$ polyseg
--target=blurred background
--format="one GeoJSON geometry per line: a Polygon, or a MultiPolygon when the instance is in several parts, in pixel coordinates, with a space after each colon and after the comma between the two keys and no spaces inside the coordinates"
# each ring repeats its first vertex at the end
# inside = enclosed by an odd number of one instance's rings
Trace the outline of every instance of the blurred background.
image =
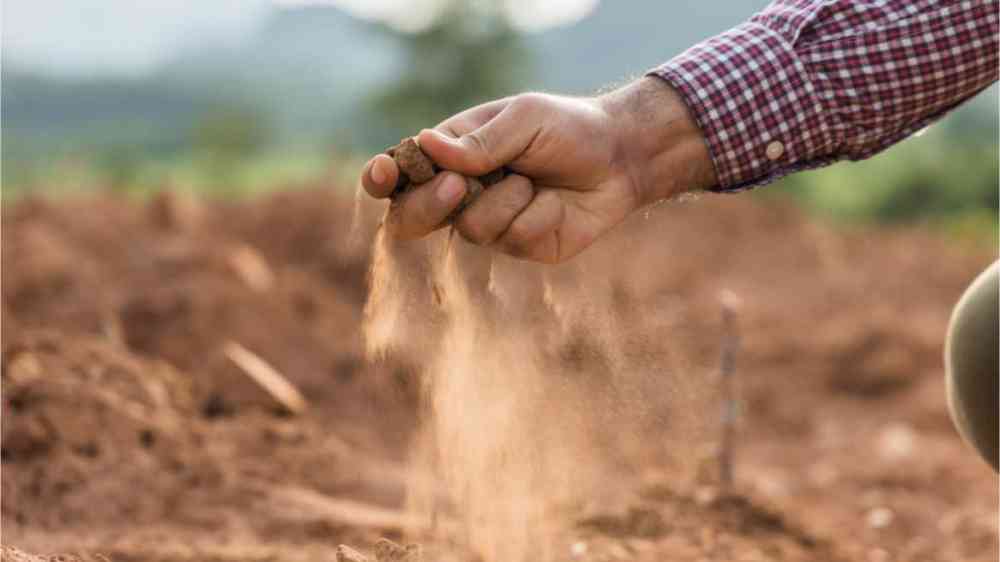
{"type": "MultiPolygon", "coordinates": [[[[6,199],[32,192],[107,190],[139,195],[168,186],[227,197],[335,174],[347,187],[366,156],[473,103],[529,89],[583,95],[627,81],[697,42],[744,20],[767,4],[766,0],[693,1],[505,0],[178,0],[173,2],[4,0],[2,46],[3,195],[6,199]]],[[[846,221],[922,221],[957,235],[994,245],[998,204],[997,89],[993,88],[917,137],[872,160],[797,175],[752,197],[788,199],[846,221]]]]}

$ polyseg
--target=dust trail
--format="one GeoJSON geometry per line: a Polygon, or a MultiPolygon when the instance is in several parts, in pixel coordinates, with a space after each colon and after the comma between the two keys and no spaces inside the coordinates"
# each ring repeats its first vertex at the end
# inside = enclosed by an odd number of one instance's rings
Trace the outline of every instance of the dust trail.
{"type": "Polygon", "coordinates": [[[409,284],[408,279],[409,273],[401,267],[401,263],[393,249],[391,237],[387,237],[386,228],[383,222],[377,230],[369,275],[369,295],[363,311],[363,329],[367,356],[374,358],[382,357],[399,344],[405,333],[402,323],[407,302],[406,295],[409,284]]]}
{"type": "Polygon", "coordinates": [[[364,239],[362,235],[362,220],[363,203],[365,199],[365,191],[360,181],[358,181],[354,195],[351,224],[348,234],[348,248],[352,251],[357,251],[361,249],[364,239]]]}
{"type": "MultiPolygon", "coordinates": [[[[562,388],[559,379],[545,376],[544,362],[522,323],[498,322],[491,301],[477,297],[477,287],[471,287],[454,243],[432,271],[442,294],[441,304],[448,322],[441,340],[441,350],[430,362],[427,397],[430,407],[428,429],[434,433],[434,457],[450,496],[460,508],[470,546],[486,559],[494,561],[549,560],[554,553],[546,551],[557,520],[551,510],[572,499],[571,491],[578,485],[585,487],[588,467],[575,465],[587,456],[585,433],[578,431],[586,410],[570,389],[562,388]]],[[[503,287],[494,270],[493,288],[503,287]]]]}
{"type": "Polygon", "coordinates": [[[630,318],[618,309],[615,285],[600,272],[581,265],[552,269],[526,264],[470,247],[456,236],[431,238],[429,251],[414,259],[412,247],[398,244],[380,227],[373,252],[370,295],[365,308],[365,333],[368,353],[376,357],[403,350],[422,364],[422,421],[411,455],[415,473],[435,472],[448,500],[440,501],[440,488],[414,485],[410,488],[409,508],[431,519],[443,516],[463,524],[462,539],[487,562],[549,561],[566,555],[554,546],[581,505],[611,491],[614,482],[630,470],[629,450],[647,452],[658,447],[644,436],[667,421],[664,406],[670,400],[671,384],[664,385],[663,360],[631,340],[630,318]]]}

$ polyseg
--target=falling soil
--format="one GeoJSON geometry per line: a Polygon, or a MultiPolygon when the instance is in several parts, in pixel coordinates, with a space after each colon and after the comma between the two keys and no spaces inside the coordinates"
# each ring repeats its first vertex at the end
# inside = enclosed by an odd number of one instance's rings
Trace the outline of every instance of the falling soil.
{"type": "Polygon", "coordinates": [[[963,250],[914,228],[841,231],[810,221],[793,209],[744,197],[708,197],[638,215],[568,265],[548,269],[492,256],[442,232],[423,243],[383,242],[384,254],[368,255],[383,208],[361,200],[357,247],[348,243],[354,200],[333,186],[313,186],[232,204],[166,193],[146,203],[107,197],[53,201],[35,198],[4,203],[2,247],[3,402],[2,491],[3,560],[49,560],[178,561],[335,560],[340,543],[371,556],[380,537],[421,545],[423,561],[544,559],[653,561],[996,560],[996,476],[958,439],[948,419],[941,376],[941,341],[951,304],[993,253],[963,250]],[[718,295],[725,288],[743,299],[737,378],[742,399],[734,489],[725,494],[716,477],[718,357],[722,331],[718,295]],[[309,406],[296,416],[225,353],[235,342],[299,391],[309,406]],[[367,274],[374,266],[389,285],[368,287],[367,274]]]}

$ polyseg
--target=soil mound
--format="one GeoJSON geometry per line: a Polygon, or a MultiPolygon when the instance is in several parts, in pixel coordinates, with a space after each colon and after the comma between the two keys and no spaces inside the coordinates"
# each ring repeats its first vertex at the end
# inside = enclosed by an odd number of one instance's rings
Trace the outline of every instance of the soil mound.
{"type": "Polygon", "coordinates": [[[136,523],[158,517],[182,494],[205,480],[218,476],[209,464],[191,454],[198,446],[197,411],[189,379],[161,360],[146,360],[98,338],[66,338],[50,332],[26,332],[8,338],[3,347],[3,513],[21,524],[47,527],[69,525],[82,521],[119,521],[124,513],[136,523]],[[142,493],[123,493],[126,489],[142,493]]]}
{"type": "MultiPolygon", "coordinates": [[[[42,553],[95,551],[115,560],[334,560],[340,542],[368,552],[379,536],[423,544],[425,561],[475,560],[442,521],[414,521],[403,508],[406,488],[416,477],[403,462],[417,423],[421,345],[438,333],[407,333],[408,351],[367,364],[360,334],[371,241],[379,208],[363,206],[359,247],[349,243],[354,205],[348,193],[319,185],[238,202],[209,201],[167,191],[147,203],[109,197],[59,201],[28,199],[4,204],[2,247],[2,518],[4,543],[42,553]],[[302,394],[307,407],[294,416],[226,351],[237,345],[302,394]]],[[[650,494],[633,467],[601,476],[620,510],[585,516],[569,508],[557,514],[569,529],[546,546],[565,560],[996,560],[996,477],[957,437],[948,418],[941,378],[941,343],[951,305],[996,252],[968,251],[916,228],[835,229],[809,219],[793,208],[736,197],[705,197],[695,202],[663,205],[630,220],[578,260],[546,272],[554,285],[600,302],[559,312],[578,320],[571,330],[551,329],[534,315],[549,314],[536,269],[508,260],[502,266],[520,292],[496,296],[536,305],[522,319],[525,336],[546,347],[539,364],[561,374],[553,383],[601,389],[611,369],[685,373],[702,407],[663,412],[663,420],[599,444],[613,466],[613,452],[626,447],[670,485],[650,494]],[[741,297],[737,370],[741,417],[735,458],[736,494],[721,494],[716,479],[716,388],[722,332],[718,296],[723,288],[741,297]],[[673,414],[687,412],[708,429],[696,446],[679,448],[673,414]],[[615,333],[593,330],[612,318],[615,333]]],[[[600,407],[588,419],[608,427],[633,410],[600,407]]],[[[489,260],[479,253],[484,266],[467,285],[487,295],[489,260]]],[[[631,388],[642,397],[678,391],[665,384],[631,388]]],[[[31,557],[4,547],[3,560],[59,560],[56,556],[31,557]]],[[[428,248],[414,244],[414,264],[428,248]]],[[[557,392],[545,399],[566,409],[557,392]]],[[[490,321],[512,322],[499,311],[490,321]]]]}

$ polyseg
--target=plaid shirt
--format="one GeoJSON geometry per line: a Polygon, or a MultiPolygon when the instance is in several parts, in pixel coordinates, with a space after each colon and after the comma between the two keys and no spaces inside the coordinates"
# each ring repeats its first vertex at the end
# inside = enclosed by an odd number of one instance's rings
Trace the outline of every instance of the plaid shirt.
{"type": "Polygon", "coordinates": [[[918,131],[998,79],[998,0],[777,0],[747,22],[695,46],[650,73],[668,81],[680,92],[704,133],[718,178],[717,190],[734,191],[762,185],[793,172],[827,165],[840,159],[865,159],[918,131]]]}

